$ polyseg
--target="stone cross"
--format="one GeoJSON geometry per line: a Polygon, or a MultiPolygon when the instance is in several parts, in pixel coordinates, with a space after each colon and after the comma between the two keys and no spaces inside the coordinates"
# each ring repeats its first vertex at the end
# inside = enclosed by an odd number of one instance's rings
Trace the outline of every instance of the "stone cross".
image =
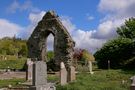
{"type": "Polygon", "coordinates": [[[67,71],[63,62],[61,62],[60,67],[61,65],[60,76],[60,84],[63,85],[67,84],[67,71]]]}
{"type": "Polygon", "coordinates": [[[33,67],[33,61],[30,60],[32,59],[27,59],[27,66],[26,79],[28,81],[32,81],[32,73],[33,69],[32,71],[33,67]]]}
{"type": "Polygon", "coordinates": [[[91,74],[95,73],[92,71],[92,61],[88,61],[89,73],[91,74]]]}

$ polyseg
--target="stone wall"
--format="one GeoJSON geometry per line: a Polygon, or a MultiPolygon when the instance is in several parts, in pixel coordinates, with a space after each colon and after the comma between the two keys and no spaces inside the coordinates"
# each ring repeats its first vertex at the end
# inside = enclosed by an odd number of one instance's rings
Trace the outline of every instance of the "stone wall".
{"type": "Polygon", "coordinates": [[[46,61],[47,57],[47,53],[46,51],[47,45],[46,47],[47,43],[47,38],[51,33],[54,37],[54,56],[55,64],[60,67],[60,62],[64,62],[66,67],[67,67],[72,64],[73,56],[73,49],[75,45],[75,43],[65,27],[64,27],[59,19],[58,15],[55,14],[54,11],[51,11],[47,12],[34,30],[29,39],[27,43],[28,47],[28,58],[30,58],[34,60],[41,60],[46,61]]]}

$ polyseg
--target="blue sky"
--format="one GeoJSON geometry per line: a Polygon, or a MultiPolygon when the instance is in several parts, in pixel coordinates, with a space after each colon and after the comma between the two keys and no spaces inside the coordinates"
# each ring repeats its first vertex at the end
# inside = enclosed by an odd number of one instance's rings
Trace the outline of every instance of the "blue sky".
{"type": "Polygon", "coordinates": [[[0,3],[0,11],[4,13],[2,13],[0,14],[0,18],[4,18],[9,20],[15,23],[18,23],[23,26],[27,26],[29,23],[28,17],[29,13],[34,12],[38,12],[43,10],[46,11],[51,10],[55,10],[61,17],[61,15],[68,16],[72,18],[72,22],[78,27],[86,30],[93,29],[95,29],[99,23],[99,21],[102,15],[101,14],[97,9],[97,6],[99,2],[99,0],[92,0],[94,1],[88,0],[82,0],[78,2],[78,0],[53,0],[55,1],[47,0],[15,0],[2,0],[4,1],[0,3]],[[20,10],[18,9],[14,10],[10,10],[10,6],[15,2],[20,3],[18,4],[22,5],[26,3],[29,3],[34,8],[38,9],[37,11],[33,11],[28,9],[26,10],[20,10]],[[93,17],[93,20],[88,20],[88,17],[93,17]]]}
{"type": "MultiPolygon", "coordinates": [[[[0,4],[0,38],[2,38],[6,36],[12,37],[15,35],[22,38],[28,38],[37,24],[48,10],[54,10],[60,17],[63,24],[69,31],[71,35],[76,43],[76,47],[78,48],[82,48],[87,49],[92,52],[94,52],[101,47],[108,40],[113,38],[117,36],[116,32],[116,28],[120,26],[124,23],[125,19],[127,19],[135,16],[135,0],[3,0],[0,4]]],[[[52,46],[53,39],[51,35],[48,39],[48,46],[52,46]]]]}

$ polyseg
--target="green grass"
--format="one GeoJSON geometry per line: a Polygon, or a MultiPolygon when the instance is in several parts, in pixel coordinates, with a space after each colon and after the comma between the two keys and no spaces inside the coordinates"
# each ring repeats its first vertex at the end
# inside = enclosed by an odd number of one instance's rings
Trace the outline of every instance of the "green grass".
{"type": "Polygon", "coordinates": [[[135,72],[131,72],[119,70],[100,70],[98,71],[94,71],[96,72],[92,75],[91,75],[87,73],[82,73],[77,75],[77,79],[76,81],[71,83],[64,86],[60,86],[60,85],[57,86],[57,90],[129,90],[130,84],[131,83],[129,79],[129,78],[135,74],[135,72]],[[126,83],[122,83],[122,80],[126,81],[124,82],[126,83]]]}
{"type": "MultiPolygon", "coordinates": [[[[129,90],[129,89],[131,82],[129,79],[131,76],[135,75],[135,71],[131,71],[115,70],[101,70],[97,69],[94,73],[95,74],[91,75],[87,73],[78,73],[77,76],[77,80],[74,82],[68,84],[64,86],[62,86],[58,84],[56,86],[57,90],[129,90]],[[122,83],[123,79],[125,82],[126,83],[122,83]]],[[[22,87],[22,85],[19,85],[18,82],[23,82],[26,80],[24,79],[12,79],[10,80],[0,80],[0,87],[6,87],[10,84],[15,87],[22,87]]],[[[49,81],[53,82],[58,83],[59,78],[53,75],[48,75],[48,81],[49,81]]]]}
{"type": "Polygon", "coordinates": [[[47,82],[58,83],[59,81],[59,77],[55,75],[48,75],[47,80],[49,81],[47,82]]]}
{"type": "Polygon", "coordinates": [[[1,60],[0,63],[0,69],[7,69],[9,67],[12,69],[23,69],[26,62],[26,59],[19,59],[21,60],[17,59],[19,60],[1,60]]]}
{"type": "Polygon", "coordinates": [[[8,85],[17,86],[15,87],[19,86],[18,87],[23,85],[18,84],[25,81],[25,79],[10,79],[8,80],[0,80],[0,88],[4,87],[8,87],[8,85]]]}

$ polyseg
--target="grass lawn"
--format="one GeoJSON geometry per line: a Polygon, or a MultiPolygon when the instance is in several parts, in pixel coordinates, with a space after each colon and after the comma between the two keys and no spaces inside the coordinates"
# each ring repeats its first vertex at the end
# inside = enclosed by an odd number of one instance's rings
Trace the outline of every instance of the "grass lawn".
{"type": "Polygon", "coordinates": [[[0,69],[7,69],[9,67],[11,69],[21,69],[25,68],[25,64],[27,59],[24,57],[23,58],[15,59],[4,60],[0,60],[0,69]]]}
{"type": "Polygon", "coordinates": [[[77,79],[76,82],[71,83],[67,85],[63,86],[58,85],[57,88],[57,90],[129,90],[129,89],[131,82],[129,79],[131,76],[135,75],[135,70],[134,72],[130,71],[114,70],[98,70],[100,71],[95,71],[93,75],[91,75],[87,73],[82,73],[77,75],[77,79]],[[123,79],[126,82],[122,83],[123,79]]]}
{"type": "MultiPolygon", "coordinates": [[[[56,85],[57,90],[129,90],[129,89],[131,82],[129,79],[131,76],[135,75],[135,71],[131,71],[115,70],[101,70],[97,69],[96,72],[95,70],[93,75],[91,75],[89,74],[84,72],[82,73],[77,74],[77,79],[76,81],[71,83],[64,86],[56,85]],[[124,79],[124,83],[122,82],[124,79]]],[[[0,80],[0,87],[6,87],[10,84],[16,87],[20,86],[22,86],[17,83],[19,82],[23,82],[26,80],[24,79],[12,79],[10,80],[0,80]]],[[[58,78],[56,76],[52,75],[48,75],[48,79],[49,81],[58,82],[58,78]]]]}
{"type": "Polygon", "coordinates": [[[0,88],[4,87],[8,87],[8,85],[11,85],[16,87],[21,86],[23,86],[18,84],[25,81],[25,79],[8,79],[10,80],[7,79],[5,80],[0,80],[0,88]]]}

